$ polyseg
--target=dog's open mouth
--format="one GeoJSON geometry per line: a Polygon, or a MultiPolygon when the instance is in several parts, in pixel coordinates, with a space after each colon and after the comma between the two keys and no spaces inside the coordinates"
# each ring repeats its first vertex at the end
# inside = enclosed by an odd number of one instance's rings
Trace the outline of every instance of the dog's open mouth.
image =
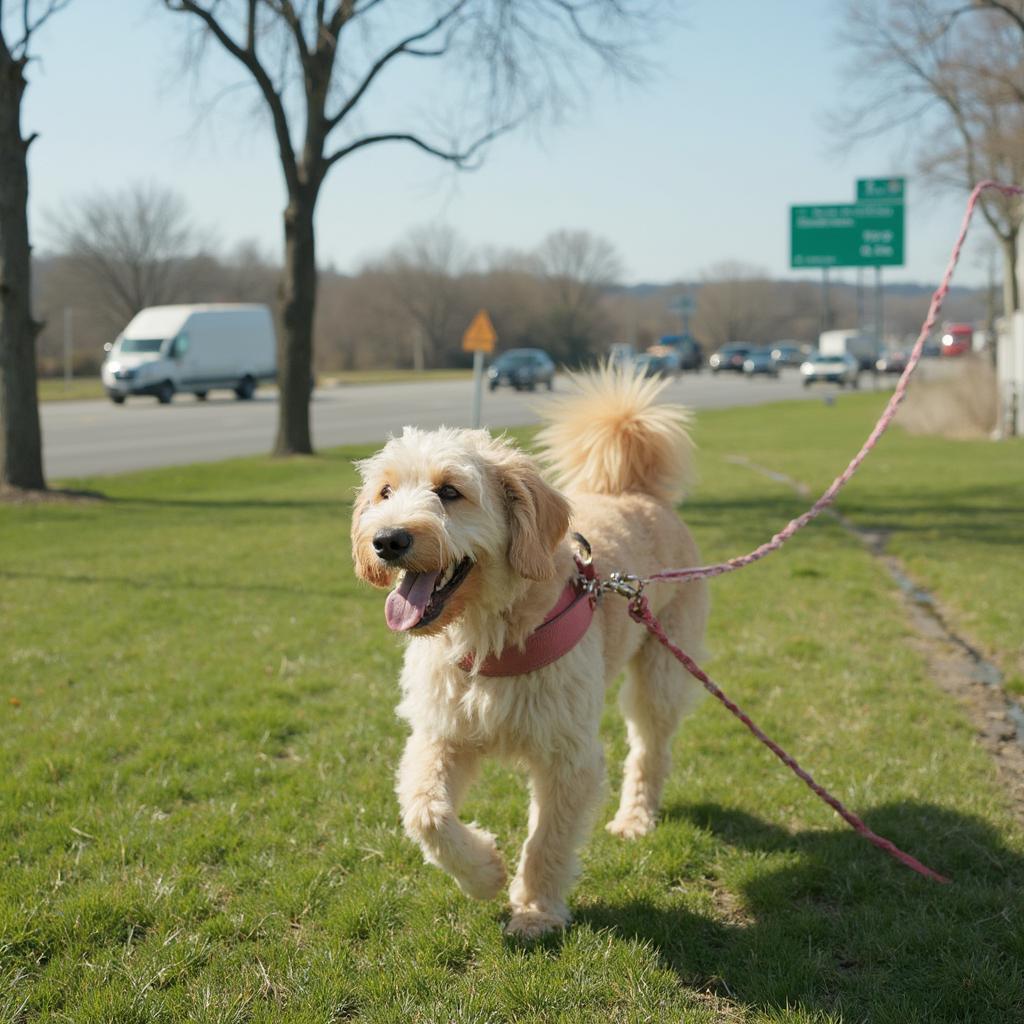
{"type": "Polygon", "coordinates": [[[388,595],[385,606],[385,616],[388,627],[394,631],[405,631],[429,624],[440,615],[447,601],[465,580],[473,565],[472,559],[466,557],[442,571],[424,572],[404,571],[399,580],[397,587],[388,595]]]}

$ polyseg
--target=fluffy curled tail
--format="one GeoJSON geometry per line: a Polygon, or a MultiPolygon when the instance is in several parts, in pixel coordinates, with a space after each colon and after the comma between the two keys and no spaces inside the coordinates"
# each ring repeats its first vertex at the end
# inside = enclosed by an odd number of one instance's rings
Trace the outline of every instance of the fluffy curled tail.
{"type": "Polygon", "coordinates": [[[631,369],[623,370],[606,365],[597,370],[573,376],[580,393],[550,403],[544,411],[547,424],[538,437],[546,460],[563,488],[574,493],[616,494],[639,491],[669,504],[683,496],[693,476],[693,447],[688,431],[692,415],[680,406],[654,404],[667,381],[639,376],[631,369]]]}

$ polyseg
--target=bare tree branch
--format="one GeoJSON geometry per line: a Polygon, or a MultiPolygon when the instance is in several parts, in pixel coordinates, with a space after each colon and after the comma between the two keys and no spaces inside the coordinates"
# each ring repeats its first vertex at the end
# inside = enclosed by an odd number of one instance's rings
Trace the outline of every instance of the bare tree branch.
{"type": "Polygon", "coordinates": [[[410,143],[427,153],[451,163],[462,169],[474,169],[476,165],[469,162],[485,146],[499,136],[512,130],[517,125],[510,123],[491,130],[465,148],[443,148],[430,144],[414,133],[398,132],[370,134],[357,139],[343,146],[326,158],[326,164],[328,168],[341,159],[366,146],[387,142],[405,142],[410,143]]]}
{"type": "Polygon", "coordinates": [[[224,48],[251,72],[270,110],[284,175],[290,191],[300,187],[298,169],[282,98],[265,68],[258,58],[255,49],[257,0],[248,0],[247,41],[245,48],[238,44],[223,27],[210,9],[204,8],[193,0],[163,0],[169,10],[193,14],[201,19],[213,35],[224,48]]]}
{"type": "Polygon", "coordinates": [[[72,0],[48,0],[36,17],[32,17],[33,0],[22,0],[21,13],[22,36],[8,44],[3,37],[2,25],[3,5],[0,1],[0,55],[11,60],[23,60],[27,58],[31,37],[48,19],[65,8],[72,0]]]}
{"type": "Polygon", "coordinates": [[[408,36],[383,53],[371,67],[362,80],[336,114],[327,118],[328,131],[337,126],[355,107],[363,97],[378,74],[394,59],[402,54],[427,57],[444,55],[450,46],[447,42],[440,48],[433,51],[412,49],[413,44],[425,40],[437,32],[448,23],[466,6],[467,0],[459,0],[442,14],[428,27],[408,36]]]}
{"type": "Polygon", "coordinates": [[[1010,18],[1023,33],[1024,31],[1024,11],[1016,9],[1009,3],[1002,0],[975,0],[975,9],[980,8],[988,8],[1000,12],[1010,18]]]}
{"type": "MultiPolygon", "coordinates": [[[[295,41],[298,52],[303,63],[309,56],[310,52],[299,16],[290,0],[265,0],[271,10],[278,14],[288,26],[295,41]]],[[[317,30],[321,26],[322,22],[318,13],[317,30]]]]}

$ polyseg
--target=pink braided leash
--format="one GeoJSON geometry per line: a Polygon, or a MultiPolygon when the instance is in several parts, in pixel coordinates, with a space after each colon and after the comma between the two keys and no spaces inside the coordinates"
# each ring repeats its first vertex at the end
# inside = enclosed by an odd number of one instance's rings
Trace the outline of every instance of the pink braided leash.
{"type": "Polygon", "coordinates": [[[983,191],[993,188],[1007,196],[1024,195],[1024,189],[987,180],[976,185],[970,194],[961,226],[943,277],[932,297],[928,312],[905,368],[885,409],[864,444],[845,469],[807,511],[791,521],[768,541],[747,554],[708,566],[666,570],[643,577],[628,577],[618,583],[610,588],[630,596],[629,611],[632,618],[646,627],[708,691],[734,715],[820,798],[831,807],[857,832],[878,848],[921,875],[936,882],[949,883],[950,879],[938,873],[872,830],[823,787],[787,753],[764,733],[741,708],[729,699],[696,662],[670,640],[641,591],[645,584],[660,580],[682,580],[714,577],[747,566],[775,551],[831,504],[888,427],[905,395],[910,378],[918,363],[925,343],[935,325],[957,264],[975,208],[983,191]]]}
{"type": "Polygon", "coordinates": [[[830,806],[857,832],[877,847],[923,876],[939,883],[949,883],[950,879],[938,873],[899,848],[889,840],[877,834],[822,786],[790,755],[764,733],[742,709],[727,697],[724,693],[691,658],[670,640],[660,623],[650,610],[646,597],[641,594],[629,603],[630,616],[645,626],[684,666],[717,699],[734,715],[817,795],[830,806]]]}

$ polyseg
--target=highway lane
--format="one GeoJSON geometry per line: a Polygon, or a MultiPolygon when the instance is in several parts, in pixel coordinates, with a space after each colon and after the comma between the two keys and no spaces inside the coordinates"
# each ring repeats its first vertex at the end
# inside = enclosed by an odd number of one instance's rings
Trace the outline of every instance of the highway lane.
{"type": "MultiPolygon", "coordinates": [[[[269,452],[276,429],[277,399],[273,390],[262,390],[251,402],[238,402],[229,392],[215,393],[203,404],[189,395],[177,396],[170,405],[159,405],[153,398],[135,398],[118,407],[105,400],[44,403],[41,408],[45,470],[50,481],[269,452]]],[[[381,441],[407,424],[430,428],[440,425],[467,426],[472,416],[472,382],[460,380],[318,388],[312,404],[313,444],[319,448],[355,443],[381,441]]],[[[688,374],[675,381],[665,390],[665,399],[697,409],[749,405],[794,398],[820,400],[833,386],[803,389],[797,372],[790,370],[777,380],[765,378],[744,379],[732,374],[688,374]]],[[[495,428],[532,424],[538,420],[535,405],[546,393],[520,393],[504,388],[484,393],[482,412],[484,425],[495,428]]],[[[571,387],[562,377],[556,383],[556,394],[571,387]]]]}

